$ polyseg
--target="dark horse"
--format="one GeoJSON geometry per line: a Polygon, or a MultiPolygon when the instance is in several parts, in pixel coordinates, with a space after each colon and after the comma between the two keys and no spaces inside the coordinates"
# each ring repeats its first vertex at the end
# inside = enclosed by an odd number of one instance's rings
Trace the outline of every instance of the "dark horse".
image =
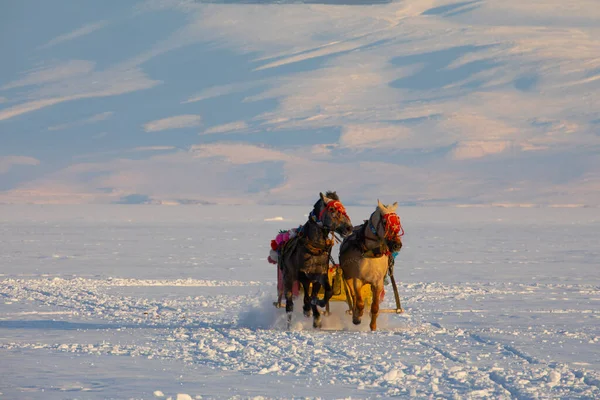
{"type": "Polygon", "coordinates": [[[313,325],[316,329],[321,326],[321,316],[317,307],[325,307],[333,293],[328,277],[329,260],[334,241],[329,235],[336,232],[345,237],[352,233],[352,225],[343,205],[335,192],[327,192],[325,196],[320,192],[320,199],[316,202],[307,222],[303,225],[295,237],[284,244],[282,248],[278,263],[283,272],[284,284],[284,290],[286,301],[286,311],[288,318],[288,329],[291,323],[291,317],[293,310],[292,286],[295,280],[299,281],[303,288],[304,294],[304,303],[303,307],[304,315],[308,317],[312,310],[313,318],[313,325]],[[320,301],[317,296],[322,285],[326,296],[320,301]],[[312,291],[309,296],[309,289],[312,282],[312,291]]]}

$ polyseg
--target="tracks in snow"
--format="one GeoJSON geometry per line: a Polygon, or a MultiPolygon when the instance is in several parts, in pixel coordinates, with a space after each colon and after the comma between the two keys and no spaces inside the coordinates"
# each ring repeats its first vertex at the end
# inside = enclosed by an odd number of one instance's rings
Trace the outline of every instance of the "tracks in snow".
{"type": "MultiPolygon", "coordinates": [[[[492,301],[499,298],[543,296],[558,290],[598,297],[598,290],[588,286],[569,287],[490,284],[448,285],[436,283],[406,285],[402,289],[404,302],[413,306],[412,318],[400,324],[397,316],[388,316],[380,332],[357,332],[348,321],[338,328],[349,331],[315,331],[310,328],[287,332],[276,328],[281,311],[257,302],[254,283],[179,280],[167,281],[129,280],[74,279],[5,279],[0,281],[0,295],[6,304],[26,305],[29,309],[42,307],[56,311],[68,310],[70,314],[57,314],[68,320],[104,322],[80,326],[79,340],[45,343],[38,341],[33,334],[30,341],[0,342],[1,349],[29,348],[92,354],[106,354],[168,359],[184,363],[249,374],[310,377],[315,384],[342,384],[375,391],[384,396],[407,395],[448,397],[459,396],[506,398],[567,397],[600,398],[598,371],[580,369],[553,359],[543,359],[523,349],[540,340],[587,340],[597,344],[597,332],[590,330],[572,335],[561,326],[545,326],[545,332],[530,331],[522,320],[523,308],[508,313],[492,301]],[[216,294],[207,287],[238,287],[233,294],[216,294]],[[516,321],[512,327],[499,327],[496,318],[516,321]],[[171,287],[179,287],[183,292],[174,296],[171,287]],[[132,294],[127,287],[144,289],[132,294]],[[127,328],[111,336],[121,325],[127,328]],[[128,343],[121,343],[125,335],[128,343]]],[[[11,314],[0,315],[0,329],[18,329],[18,324],[9,325],[11,314]]],[[[591,319],[596,314],[586,313],[591,319]]],[[[572,318],[568,312],[563,317],[572,318]]]]}

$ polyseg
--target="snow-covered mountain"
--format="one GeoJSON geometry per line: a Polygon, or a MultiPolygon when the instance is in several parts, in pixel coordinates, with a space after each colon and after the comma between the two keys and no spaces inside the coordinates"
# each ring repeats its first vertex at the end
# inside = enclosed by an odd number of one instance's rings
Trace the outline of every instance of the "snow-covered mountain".
{"type": "Polygon", "coordinates": [[[346,204],[372,204],[375,198],[407,204],[600,205],[600,8],[595,0],[526,2],[514,0],[332,1],[294,2],[157,0],[142,2],[53,1],[18,1],[0,7],[0,203],[237,203],[308,204],[320,190],[336,189],[346,204]]]}

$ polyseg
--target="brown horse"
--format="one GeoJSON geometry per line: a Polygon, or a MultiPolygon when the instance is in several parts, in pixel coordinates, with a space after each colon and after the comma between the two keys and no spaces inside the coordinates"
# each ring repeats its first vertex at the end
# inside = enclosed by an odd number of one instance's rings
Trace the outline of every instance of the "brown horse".
{"type": "Polygon", "coordinates": [[[288,318],[288,329],[291,324],[291,317],[293,310],[293,304],[292,289],[294,281],[299,281],[304,290],[304,315],[308,317],[312,310],[313,320],[313,325],[316,329],[321,326],[321,316],[317,306],[325,307],[333,293],[328,277],[330,255],[335,239],[327,237],[336,232],[344,237],[352,233],[352,223],[339,199],[335,192],[327,192],[325,196],[320,192],[320,199],[316,202],[307,222],[300,229],[296,236],[285,243],[280,251],[281,253],[278,259],[279,268],[283,271],[284,285],[284,290],[286,301],[286,311],[288,318]],[[325,299],[319,300],[317,296],[322,285],[324,287],[325,299]],[[309,288],[312,283],[312,291],[309,296],[309,288]]]}
{"type": "Polygon", "coordinates": [[[340,247],[340,266],[347,284],[347,288],[352,299],[353,310],[352,308],[353,324],[360,324],[365,304],[361,294],[362,285],[370,284],[372,291],[371,314],[370,329],[375,332],[377,326],[376,322],[379,311],[380,296],[383,290],[384,279],[392,264],[393,258],[392,253],[399,251],[402,246],[400,235],[401,226],[399,217],[395,213],[397,202],[390,206],[385,206],[378,199],[378,206],[367,221],[362,225],[355,227],[353,233],[345,239],[340,247]]]}

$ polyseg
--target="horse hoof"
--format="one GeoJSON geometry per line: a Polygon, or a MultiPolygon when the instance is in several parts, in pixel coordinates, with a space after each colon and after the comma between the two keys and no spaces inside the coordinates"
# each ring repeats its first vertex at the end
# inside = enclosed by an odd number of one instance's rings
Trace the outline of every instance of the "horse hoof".
{"type": "Polygon", "coordinates": [[[317,329],[320,328],[321,328],[322,324],[321,318],[317,319],[316,318],[313,322],[313,327],[317,329]]]}
{"type": "Polygon", "coordinates": [[[353,324],[357,325],[361,324],[361,319],[355,318],[353,318],[353,324]]]}
{"type": "Polygon", "coordinates": [[[307,318],[311,317],[312,313],[311,310],[307,310],[306,312],[306,309],[303,313],[306,318],[307,318]]]}

